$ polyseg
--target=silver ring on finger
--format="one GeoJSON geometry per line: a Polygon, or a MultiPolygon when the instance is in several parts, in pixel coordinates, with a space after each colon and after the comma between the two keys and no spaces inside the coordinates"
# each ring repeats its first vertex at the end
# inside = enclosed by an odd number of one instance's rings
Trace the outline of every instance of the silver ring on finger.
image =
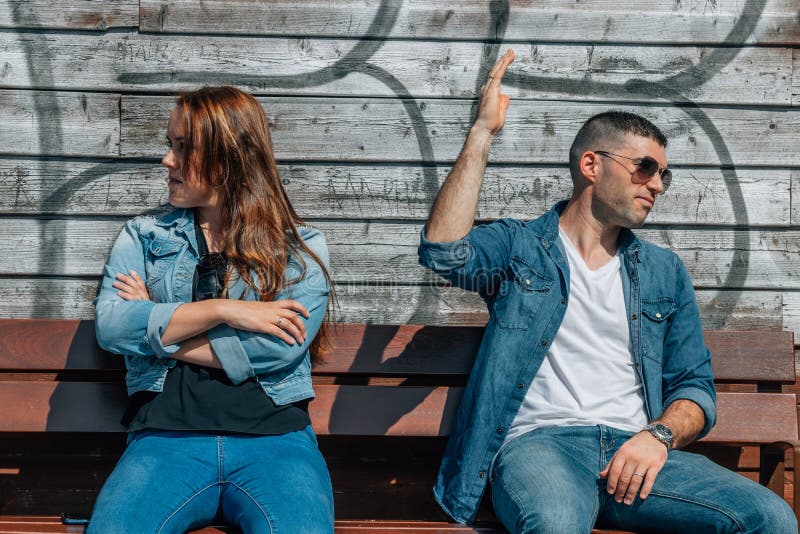
{"type": "Polygon", "coordinates": [[[276,326],[280,327],[283,321],[283,317],[279,317],[277,321],[276,326]]]}
{"type": "Polygon", "coordinates": [[[646,474],[642,473],[635,472],[634,474],[633,472],[633,476],[636,476],[644,478],[646,474]]]}

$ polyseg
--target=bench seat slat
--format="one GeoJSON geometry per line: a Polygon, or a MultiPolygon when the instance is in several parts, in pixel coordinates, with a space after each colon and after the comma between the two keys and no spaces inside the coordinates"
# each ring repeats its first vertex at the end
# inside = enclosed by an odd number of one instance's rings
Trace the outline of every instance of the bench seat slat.
{"type": "MultiPolygon", "coordinates": [[[[351,374],[416,376],[423,375],[465,375],[469,372],[483,333],[483,327],[438,327],[411,325],[392,326],[378,325],[338,324],[334,332],[335,350],[313,371],[317,374],[351,374]]],[[[0,319],[0,370],[103,370],[123,368],[122,358],[105,353],[95,344],[94,321],[39,319],[0,319]]],[[[752,382],[764,381],[790,383],[795,379],[792,332],[705,331],[705,339],[712,352],[714,373],[719,381],[752,382]]]]}
{"type": "MultiPolygon", "coordinates": [[[[418,521],[379,521],[337,520],[335,524],[335,534],[410,534],[414,533],[435,534],[503,534],[505,530],[497,526],[482,526],[470,527],[451,523],[418,521]]],[[[62,534],[83,533],[85,529],[81,526],[63,525],[58,517],[48,516],[0,516],[0,534],[45,534],[58,533],[62,534]]],[[[226,529],[207,527],[200,530],[192,531],[192,534],[222,534],[230,531],[226,529]]],[[[591,534],[624,534],[623,531],[599,529],[594,529],[591,534]]]]}
{"type": "MultiPolygon", "coordinates": [[[[443,436],[448,435],[463,388],[451,387],[420,387],[319,385],[315,387],[317,397],[309,408],[315,430],[319,435],[416,436],[443,436]]],[[[124,387],[115,383],[0,381],[0,406],[5,407],[0,416],[0,432],[123,432],[119,420],[127,402],[124,387]]],[[[734,442],[742,444],[758,444],[796,438],[798,432],[796,414],[796,396],[792,394],[766,393],[718,393],[719,423],[704,440],[710,442],[734,442]]]]}

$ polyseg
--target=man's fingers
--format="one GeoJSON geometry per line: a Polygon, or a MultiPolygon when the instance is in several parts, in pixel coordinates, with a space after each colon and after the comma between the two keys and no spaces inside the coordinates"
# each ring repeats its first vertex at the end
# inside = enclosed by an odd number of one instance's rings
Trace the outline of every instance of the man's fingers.
{"type": "Polygon", "coordinates": [[[143,281],[140,276],[135,270],[131,270],[130,272],[130,276],[138,282],[143,283],[143,281]]]}
{"type": "Polygon", "coordinates": [[[649,495],[654,485],[658,472],[659,471],[651,467],[647,472],[641,487],[641,490],[639,495],[642,500],[646,499],[649,495]]]}
{"type": "Polygon", "coordinates": [[[639,477],[634,477],[634,469],[630,462],[627,462],[619,476],[618,481],[616,486],[615,497],[616,502],[623,502],[624,499],[629,487],[632,483],[636,483],[635,479],[639,477]]]}
{"type": "Polygon", "coordinates": [[[514,61],[514,54],[513,50],[509,49],[495,65],[495,66],[490,73],[491,79],[488,85],[495,87],[499,87],[508,67],[514,61]]]}
{"type": "Polygon", "coordinates": [[[615,454],[608,465],[605,470],[607,481],[607,491],[611,494],[615,492],[617,488],[619,479],[624,465],[624,459],[620,458],[615,454]]]}
{"type": "Polygon", "coordinates": [[[500,97],[500,101],[502,106],[504,110],[507,110],[510,104],[510,100],[509,96],[505,94],[501,94],[500,97]]]}
{"type": "Polygon", "coordinates": [[[640,488],[645,477],[644,469],[640,467],[633,471],[633,473],[624,496],[624,503],[628,505],[632,504],[640,488]]]}

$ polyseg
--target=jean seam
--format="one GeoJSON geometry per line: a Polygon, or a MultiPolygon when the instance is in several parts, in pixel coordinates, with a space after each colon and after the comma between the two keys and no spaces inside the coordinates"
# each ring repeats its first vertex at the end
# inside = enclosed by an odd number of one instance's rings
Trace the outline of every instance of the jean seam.
{"type": "Polygon", "coordinates": [[[162,522],[157,531],[157,534],[161,533],[172,518],[187,505],[198,496],[205,491],[214,486],[219,484],[217,483],[212,483],[198,491],[189,497],[179,506],[162,522]]]}
{"type": "Polygon", "coordinates": [[[269,515],[265,509],[261,505],[249,492],[234,482],[230,481],[226,481],[226,483],[231,485],[243,492],[246,496],[250,498],[255,505],[256,505],[263,515],[266,521],[269,528],[271,534],[278,534],[277,530],[273,528],[272,522],[269,515]]]}
{"type": "Polygon", "coordinates": [[[691,499],[681,495],[661,491],[651,490],[650,496],[655,495],[660,497],[682,501],[714,510],[728,517],[736,525],[740,532],[745,532],[744,526],[740,523],[738,519],[726,510],[718,506],[716,506],[712,503],[696,499],[691,499]]]}

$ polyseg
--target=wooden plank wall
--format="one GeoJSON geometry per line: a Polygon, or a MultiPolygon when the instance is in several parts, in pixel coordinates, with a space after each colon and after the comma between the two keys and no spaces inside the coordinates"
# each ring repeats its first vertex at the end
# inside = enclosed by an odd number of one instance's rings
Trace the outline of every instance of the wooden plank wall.
{"type": "Polygon", "coordinates": [[[418,233],[437,190],[459,150],[471,121],[477,87],[500,52],[512,46],[518,55],[503,87],[512,99],[506,127],[494,144],[478,211],[482,221],[504,216],[533,218],[570,191],[566,162],[568,146],[580,124],[590,115],[610,108],[633,110],[655,121],[670,138],[669,157],[676,174],[673,188],[659,200],[643,236],[673,249],[685,260],[697,287],[705,328],[800,329],[800,204],[796,200],[800,186],[800,21],[797,0],[639,1],[624,5],[606,0],[396,0],[392,1],[248,0],[0,0],[0,295],[0,317],[89,317],[102,265],[115,236],[128,216],[160,210],[166,198],[165,173],[159,164],[172,92],[209,84],[235,84],[256,93],[269,115],[285,185],[300,214],[325,231],[330,246],[342,322],[480,324],[486,319],[484,307],[477,297],[441,285],[415,261],[418,233]]]}
{"type": "MultiPolygon", "coordinates": [[[[669,159],[676,172],[673,188],[659,200],[642,235],[677,252],[685,260],[696,286],[705,328],[792,330],[800,340],[800,113],[800,4],[795,0],[639,0],[627,3],[604,0],[271,0],[0,0],[0,317],[92,318],[91,303],[110,244],[129,216],[162,211],[166,196],[165,172],[159,164],[172,92],[210,84],[235,84],[255,93],[267,110],[285,187],[301,215],[326,232],[339,296],[338,321],[471,325],[485,322],[485,308],[477,297],[442,285],[416,264],[417,237],[432,201],[463,142],[485,74],[501,52],[512,46],[518,55],[503,85],[512,100],[506,127],[494,144],[479,207],[479,219],[535,217],[571,191],[566,164],[568,146],[581,123],[590,115],[610,108],[633,110],[655,121],[670,138],[669,159]]],[[[745,454],[738,467],[746,472],[756,460],[745,454]]]]}

